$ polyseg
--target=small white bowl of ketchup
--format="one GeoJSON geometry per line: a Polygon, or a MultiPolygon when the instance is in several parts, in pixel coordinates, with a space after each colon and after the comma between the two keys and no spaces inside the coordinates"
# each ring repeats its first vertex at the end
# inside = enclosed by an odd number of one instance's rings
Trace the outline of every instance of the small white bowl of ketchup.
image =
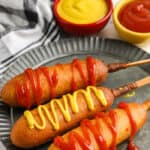
{"type": "Polygon", "coordinates": [[[150,0],[121,0],[116,6],[113,13],[113,20],[115,27],[119,34],[121,38],[129,42],[134,43],[138,43],[142,42],[147,39],[150,38],[150,0]]]}

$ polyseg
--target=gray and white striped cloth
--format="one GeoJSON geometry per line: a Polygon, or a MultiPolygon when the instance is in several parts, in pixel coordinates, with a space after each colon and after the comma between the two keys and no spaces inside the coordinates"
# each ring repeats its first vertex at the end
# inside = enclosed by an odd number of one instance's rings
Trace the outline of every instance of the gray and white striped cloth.
{"type": "Polygon", "coordinates": [[[52,41],[58,40],[60,36],[60,32],[58,27],[53,17],[52,10],[52,5],[53,1],[51,0],[0,0],[0,73],[1,73],[6,69],[8,65],[12,62],[20,55],[30,49],[47,43],[47,42],[52,41]]]}

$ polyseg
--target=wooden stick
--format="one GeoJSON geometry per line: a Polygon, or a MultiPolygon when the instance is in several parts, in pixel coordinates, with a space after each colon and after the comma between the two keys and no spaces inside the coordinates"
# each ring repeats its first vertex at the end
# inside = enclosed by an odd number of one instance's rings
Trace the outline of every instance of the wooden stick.
{"type": "Polygon", "coordinates": [[[146,77],[142,79],[135,82],[135,84],[138,86],[136,87],[141,87],[145,85],[150,84],[150,76],[149,76],[147,77],[146,77]]]}
{"type": "Polygon", "coordinates": [[[113,93],[114,96],[117,97],[121,95],[126,94],[128,92],[132,91],[134,89],[141,87],[145,85],[150,84],[150,76],[148,77],[146,77],[142,79],[128,84],[120,87],[120,88],[111,89],[113,93]]]}
{"type": "Polygon", "coordinates": [[[140,65],[146,64],[150,63],[150,59],[147,59],[138,61],[134,62],[128,63],[123,67],[127,67],[126,68],[135,66],[140,65]]]}
{"type": "Polygon", "coordinates": [[[125,69],[129,67],[131,67],[141,65],[150,63],[150,59],[144,59],[146,60],[142,60],[128,63],[113,63],[108,65],[108,71],[110,72],[114,72],[118,70],[125,69]]]}

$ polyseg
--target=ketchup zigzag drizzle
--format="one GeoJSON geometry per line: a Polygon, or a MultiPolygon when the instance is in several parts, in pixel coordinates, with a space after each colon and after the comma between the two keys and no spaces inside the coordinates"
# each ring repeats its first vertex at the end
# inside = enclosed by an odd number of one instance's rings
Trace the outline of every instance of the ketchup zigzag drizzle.
{"type": "MultiPolygon", "coordinates": [[[[29,109],[31,107],[33,99],[35,100],[35,104],[37,105],[41,104],[43,92],[42,87],[42,86],[40,77],[42,73],[46,79],[49,86],[50,94],[50,98],[52,98],[56,97],[56,88],[58,84],[59,78],[57,67],[61,65],[62,64],[56,65],[56,68],[51,71],[50,71],[48,67],[40,67],[34,70],[30,68],[26,69],[24,72],[24,78],[23,83],[21,83],[17,82],[16,87],[16,96],[17,100],[20,105],[29,109]],[[32,97],[31,92],[32,90],[33,95],[32,97]]],[[[95,85],[96,83],[96,69],[95,64],[96,66],[96,61],[93,57],[89,56],[88,58],[87,56],[86,62],[88,74],[89,82],[85,75],[79,59],[74,59],[71,64],[72,76],[71,87],[72,89],[70,90],[75,91],[77,88],[77,83],[74,75],[75,69],[77,69],[81,77],[84,82],[84,86],[91,85],[95,85]]]]}
{"type": "MultiPolygon", "coordinates": [[[[63,137],[61,137],[59,136],[54,139],[54,144],[62,150],[67,150],[65,149],[73,150],[77,150],[78,148],[77,144],[84,150],[90,150],[94,148],[90,137],[89,130],[90,130],[93,135],[94,138],[101,150],[116,150],[117,139],[116,120],[116,113],[114,110],[110,110],[108,114],[106,114],[103,112],[98,113],[95,118],[96,121],[94,123],[90,120],[85,119],[85,120],[82,121],[80,126],[81,128],[82,134],[83,132],[82,136],[78,133],[74,131],[71,131],[68,136],[68,142],[64,141],[63,137]],[[109,148],[101,132],[101,125],[99,120],[100,118],[103,120],[110,130],[112,134],[112,138],[113,137],[111,145],[110,144],[109,148]]],[[[123,109],[126,111],[130,121],[132,128],[132,132],[129,141],[128,150],[139,150],[138,147],[133,144],[133,139],[137,131],[137,128],[136,123],[133,118],[129,108],[128,104],[124,102],[121,102],[118,106],[118,107],[123,109]]]]}
{"type": "Polygon", "coordinates": [[[101,149],[102,150],[115,150],[116,144],[116,139],[117,133],[115,128],[116,120],[116,116],[115,111],[111,110],[108,114],[108,116],[103,112],[98,113],[95,118],[96,120],[95,124],[94,124],[89,120],[86,119],[81,122],[81,128],[83,135],[83,137],[77,133],[78,132],[73,131],[69,134],[68,143],[65,142],[62,137],[59,137],[59,136],[54,139],[54,144],[60,148],[62,150],[66,150],[68,147],[69,149],[70,150],[77,150],[77,143],[80,145],[83,150],[89,150],[93,149],[92,146],[92,142],[90,138],[90,135],[88,130],[90,130],[94,137],[97,143],[101,149]],[[111,146],[109,149],[106,143],[106,141],[101,133],[101,125],[99,122],[99,118],[103,119],[106,124],[110,130],[113,135],[113,139],[114,138],[112,141],[111,146]],[[109,119],[109,118],[111,118],[111,123],[109,119]]]}
{"type": "Polygon", "coordinates": [[[127,103],[123,102],[122,102],[118,104],[118,107],[121,108],[125,109],[127,113],[130,120],[130,121],[132,128],[131,135],[129,141],[128,150],[139,150],[139,148],[133,143],[133,139],[137,131],[137,126],[135,120],[134,122],[134,118],[133,118],[127,103]]]}
{"type": "Polygon", "coordinates": [[[53,98],[54,98],[56,93],[55,89],[58,82],[58,77],[56,69],[53,70],[55,71],[51,72],[53,73],[49,72],[48,67],[40,67],[41,70],[46,78],[49,85],[50,91],[50,97],[53,98]]]}

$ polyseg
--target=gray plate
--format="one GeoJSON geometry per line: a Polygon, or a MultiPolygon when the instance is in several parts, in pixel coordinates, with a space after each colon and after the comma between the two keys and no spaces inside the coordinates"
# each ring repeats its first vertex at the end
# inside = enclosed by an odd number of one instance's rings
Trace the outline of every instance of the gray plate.
{"type": "MultiPolygon", "coordinates": [[[[52,65],[58,63],[62,63],[70,61],[76,57],[80,58],[84,58],[88,55],[91,55],[97,58],[104,60],[108,64],[112,62],[121,62],[134,61],[143,59],[150,58],[150,55],[142,51],[138,48],[128,43],[116,40],[108,39],[101,39],[97,37],[90,37],[86,38],[80,38],[68,40],[64,40],[42,47],[31,50],[19,57],[8,69],[4,74],[2,80],[1,78],[0,87],[2,87],[6,81],[13,77],[17,74],[21,73],[24,69],[30,67],[35,68],[42,65],[52,65]]],[[[0,137],[3,144],[6,149],[15,150],[13,149],[20,150],[13,146],[10,141],[9,137],[11,128],[14,123],[18,117],[22,114],[23,110],[21,109],[16,109],[10,108],[6,105],[0,102],[0,137]]],[[[134,67],[124,70],[109,74],[107,79],[103,85],[113,88],[142,78],[146,76],[150,75],[150,69],[148,65],[144,65],[140,67],[134,67]]],[[[135,143],[143,150],[150,150],[150,114],[148,120],[144,127],[140,131],[135,138],[135,143]]],[[[144,87],[136,90],[136,96],[128,98],[121,97],[116,99],[112,107],[116,106],[119,101],[124,100],[129,102],[133,101],[142,102],[147,99],[150,99],[150,87],[148,85],[144,87]]],[[[126,147],[126,141],[117,147],[118,150],[124,150],[126,147]]],[[[45,144],[35,149],[42,150],[46,149],[49,143],[45,144]]]]}

